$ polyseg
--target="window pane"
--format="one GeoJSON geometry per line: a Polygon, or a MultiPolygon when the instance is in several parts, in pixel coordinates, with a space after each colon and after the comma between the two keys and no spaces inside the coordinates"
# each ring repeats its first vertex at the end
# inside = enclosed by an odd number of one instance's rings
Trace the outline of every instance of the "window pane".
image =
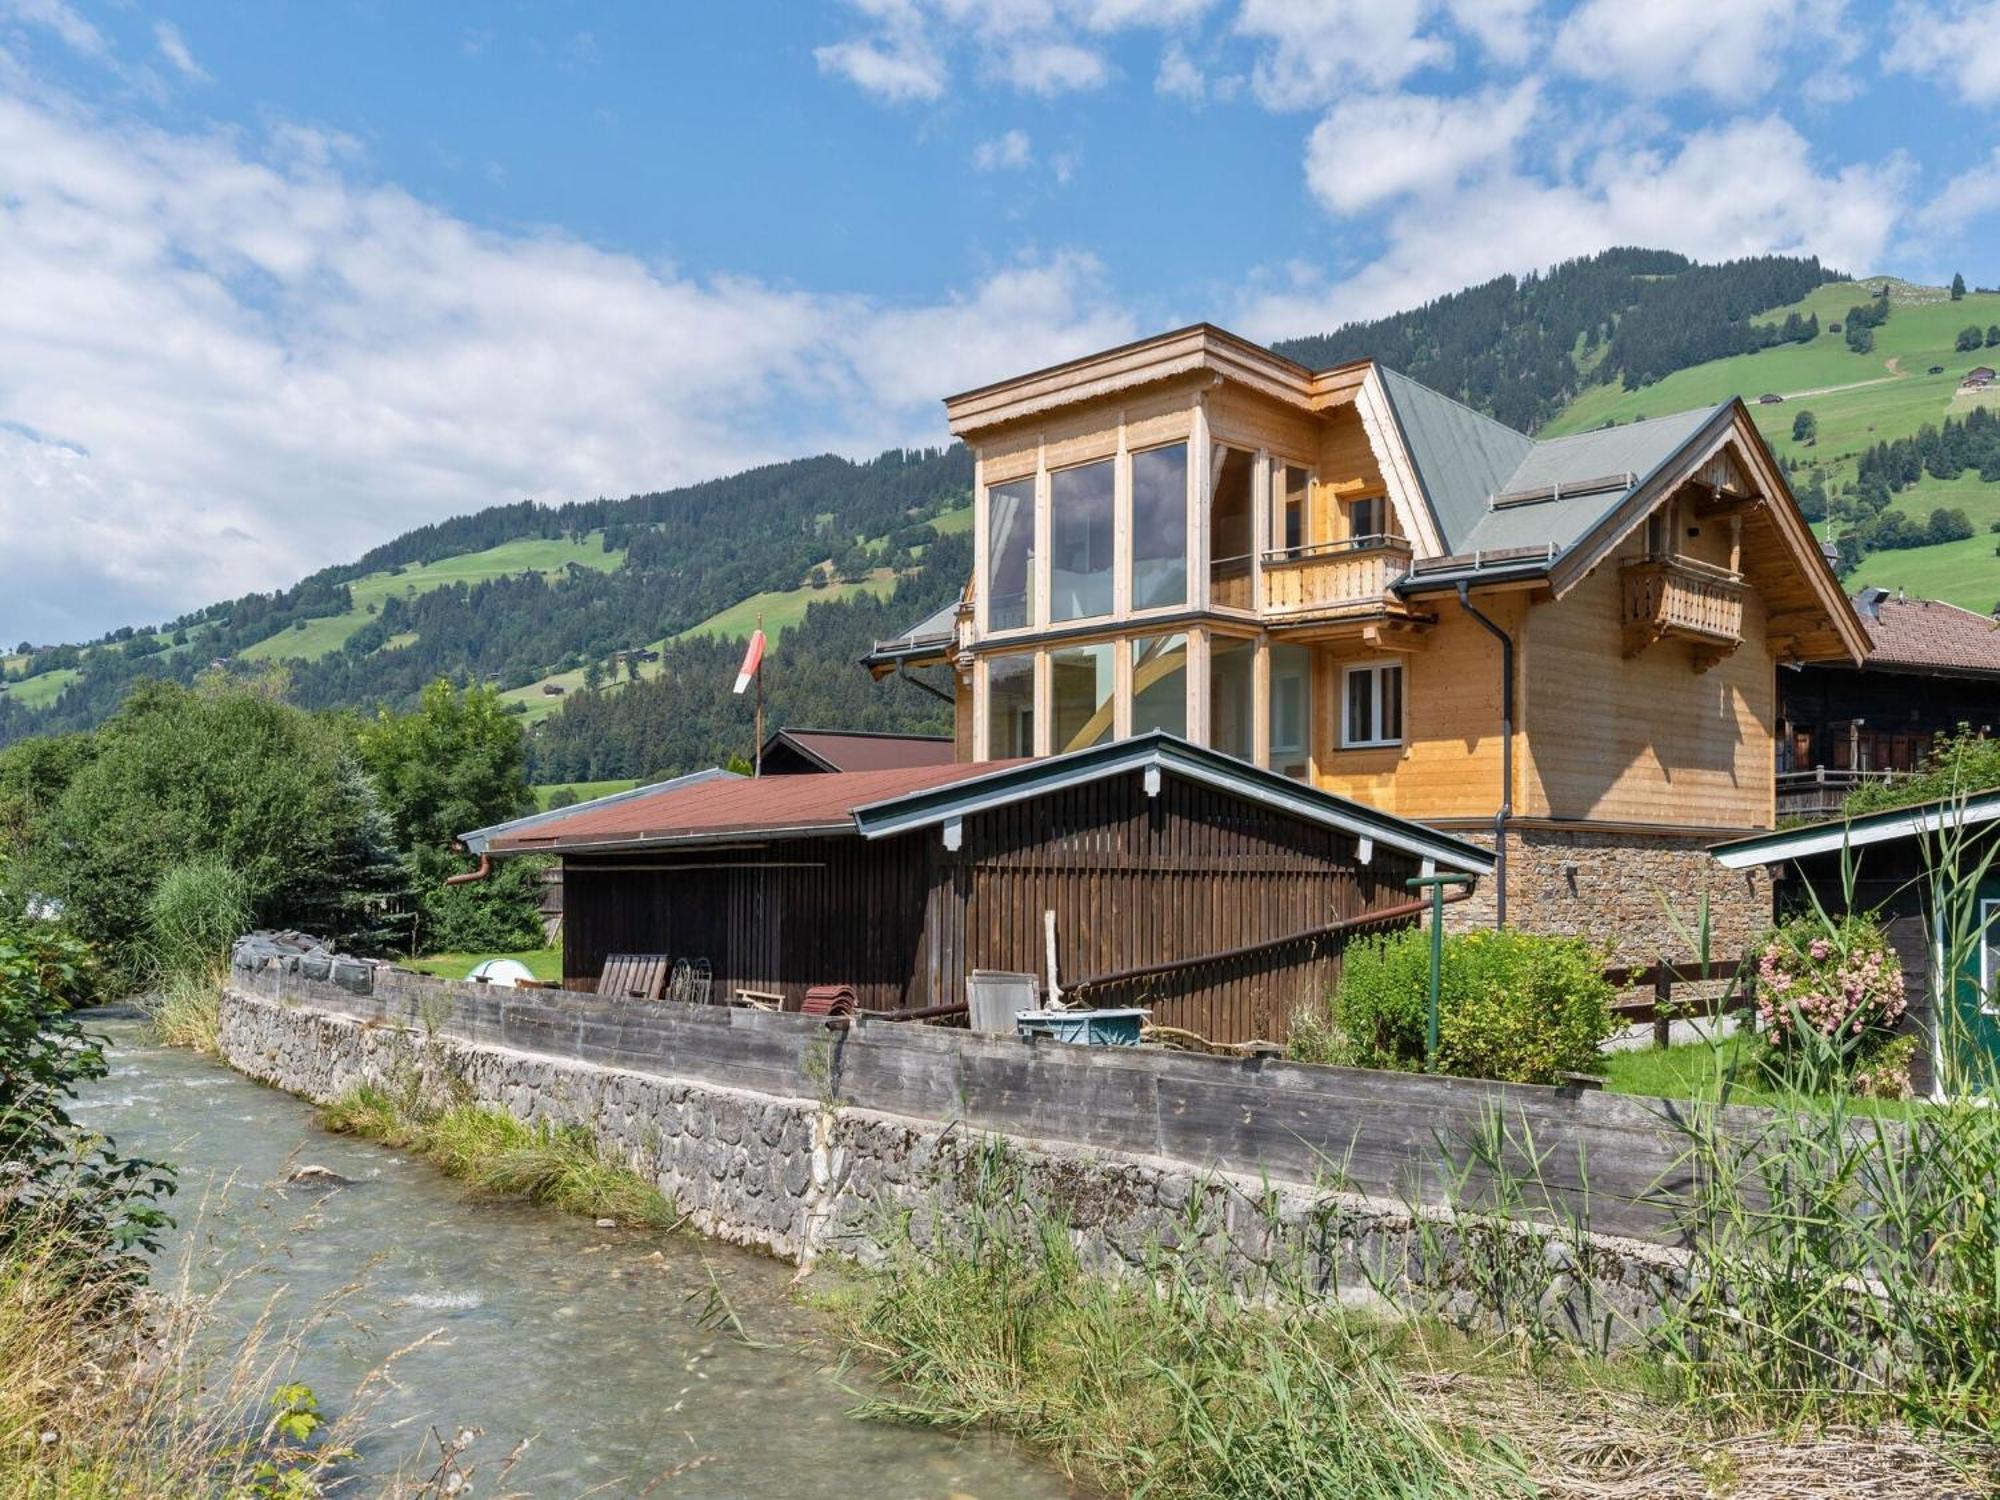
{"type": "Polygon", "coordinates": [[[1132,548],[1133,552],[1132,607],[1138,609],[1185,605],[1187,597],[1187,448],[1183,443],[1132,454],[1132,548]]]}
{"type": "Polygon", "coordinates": [[[1051,620],[1060,621],[1109,615],[1113,607],[1114,461],[1109,460],[1051,473],[1051,620]]]}
{"type": "Polygon", "coordinates": [[[1281,508],[1280,546],[1286,551],[1306,546],[1310,472],[1302,468],[1288,465],[1283,470],[1283,490],[1281,508]]]}
{"type": "Polygon", "coordinates": [[[1217,445],[1211,453],[1210,540],[1211,603],[1214,607],[1247,610],[1251,607],[1252,510],[1255,469],[1254,454],[1217,445]]]}
{"type": "Polygon", "coordinates": [[[1270,769],[1301,780],[1309,775],[1310,727],[1310,682],[1311,654],[1309,648],[1294,644],[1281,644],[1270,647],[1270,769]]]}
{"type": "Polygon", "coordinates": [[[1136,639],[1133,643],[1133,684],[1132,733],[1137,734],[1159,729],[1180,736],[1186,736],[1187,640],[1185,633],[1136,639]]]}
{"type": "Polygon", "coordinates": [[[1210,746],[1222,752],[1248,761],[1254,755],[1253,726],[1254,685],[1253,680],[1254,644],[1249,641],[1217,636],[1211,638],[1209,658],[1210,746]]]}
{"type": "Polygon", "coordinates": [[[1350,536],[1358,538],[1381,535],[1383,531],[1386,508],[1384,499],[1380,497],[1369,497],[1350,501],[1348,507],[1350,536]]]}
{"type": "Polygon", "coordinates": [[[1034,480],[1030,478],[988,488],[989,525],[987,598],[989,628],[999,630],[1024,627],[1033,621],[1034,566],[1033,545],[1035,525],[1034,480]]]}
{"type": "Polygon", "coordinates": [[[1050,653],[1054,750],[1057,754],[1108,741],[1113,734],[1114,652],[1110,643],[1056,649],[1050,653]]]}
{"type": "Polygon", "coordinates": [[[1373,738],[1374,718],[1374,676],[1368,670],[1350,670],[1345,674],[1346,690],[1345,723],[1343,737],[1345,744],[1363,743],[1373,738]]]}
{"type": "Polygon", "coordinates": [[[1400,665],[1381,668],[1380,677],[1381,708],[1379,729],[1382,740],[1400,741],[1402,737],[1402,705],[1403,669],[1400,665]]]}
{"type": "Polygon", "coordinates": [[[988,755],[996,759],[1031,756],[1034,752],[1034,659],[1030,654],[991,658],[988,663],[988,755]]]}

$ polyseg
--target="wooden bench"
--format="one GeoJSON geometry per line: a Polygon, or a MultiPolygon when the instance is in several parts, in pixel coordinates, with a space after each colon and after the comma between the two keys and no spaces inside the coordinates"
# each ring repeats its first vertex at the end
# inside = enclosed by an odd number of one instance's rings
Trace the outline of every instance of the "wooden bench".
{"type": "Polygon", "coordinates": [[[613,1000],[659,1000],[664,995],[671,967],[668,955],[648,954],[610,954],[606,958],[594,992],[601,998],[613,1000]]]}

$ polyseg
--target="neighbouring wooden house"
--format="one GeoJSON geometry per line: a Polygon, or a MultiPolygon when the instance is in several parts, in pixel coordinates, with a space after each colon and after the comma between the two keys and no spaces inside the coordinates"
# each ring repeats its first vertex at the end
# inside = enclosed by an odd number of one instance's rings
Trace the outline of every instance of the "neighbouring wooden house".
{"type": "Polygon", "coordinates": [[[1982,735],[2000,730],[2000,620],[1938,600],[1908,598],[1883,588],[1860,590],[1853,601],[1870,639],[1870,651],[1858,664],[1840,661],[1788,664],[1779,672],[1778,812],[1782,816],[1816,816],[1837,812],[1846,795],[1864,782],[1897,778],[1920,768],[1940,736],[1966,729],[1982,735]]]}
{"type": "Polygon", "coordinates": [[[952,764],[956,758],[952,737],[899,733],[781,728],[769,736],[762,747],[760,765],[763,776],[897,769],[909,767],[952,764]]]}
{"type": "Polygon", "coordinates": [[[1817,905],[1837,918],[1851,910],[1879,916],[1902,962],[1910,1008],[1905,1024],[1925,1038],[1924,1062],[1915,1079],[1921,1091],[1952,1090],[1969,1076],[1982,1086],[2000,1070],[2000,850],[2000,789],[1840,820],[1825,821],[1718,845],[1712,853],[1729,871],[1766,870],[1775,875],[1780,910],[1803,912],[1817,905]]]}
{"type": "Polygon", "coordinates": [[[1055,757],[746,778],[708,772],[462,835],[466,847],[486,860],[529,854],[559,854],[564,868],[564,984],[588,990],[614,953],[707,961],[716,996],[778,997],[795,1010],[811,985],[850,984],[866,1009],[917,1010],[963,1003],[975,968],[1048,975],[1046,913],[1053,913],[1058,982],[1065,995],[1099,1005],[1148,1005],[1159,1021],[1220,1041],[1284,1040],[1294,1010],[1325,995],[1352,933],[1416,919],[1421,897],[1406,882],[1431,870],[1484,875],[1492,857],[1477,846],[1156,731],[1055,757]]]}
{"type": "Polygon", "coordinates": [[[1162,729],[1297,782],[1498,846],[1504,859],[1485,897],[1517,925],[1610,938],[1631,961],[1686,950],[1680,929],[1705,891],[1724,942],[1738,943],[1769,918],[1769,889],[1757,878],[1720,879],[1705,849],[1716,837],[1774,826],[1778,664],[1860,659],[1869,641],[1741,402],[1538,442],[1368,359],[1317,372],[1204,324],[967,392],[945,402],[951,428],[975,451],[975,570],[961,604],[878,646],[865,663],[879,675],[942,664],[955,678],[957,754],[967,762],[1054,755],[1162,729]]]}

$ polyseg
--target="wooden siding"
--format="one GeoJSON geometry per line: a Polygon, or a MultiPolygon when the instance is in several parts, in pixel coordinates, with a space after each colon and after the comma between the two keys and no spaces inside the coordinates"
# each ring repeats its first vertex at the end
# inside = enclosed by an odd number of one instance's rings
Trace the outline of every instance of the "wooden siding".
{"type": "MultiPolygon", "coordinates": [[[[1498,643],[1451,602],[1438,602],[1438,621],[1421,650],[1393,655],[1372,651],[1358,643],[1320,651],[1315,679],[1314,722],[1315,757],[1320,788],[1416,820],[1491,818],[1499,803],[1501,767],[1501,652],[1498,643]],[[1339,745],[1344,666],[1374,661],[1400,661],[1404,667],[1404,744],[1395,747],[1344,749],[1339,745]]],[[[1526,595],[1515,593],[1480,598],[1479,607],[1506,629],[1519,634],[1526,595]]],[[[1517,721],[1517,788],[1522,733],[1517,721]]]]}
{"type": "Polygon", "coordinates": [[[1744,591],[1741,648],[1704,672],[1694,670],[1698,644],[1667,638],[1625,660],[1618,649],[1622,597],[1620,565],[1644,555],[1643,529],[1630,536],[1562,600],[1532,609],[1527,620],[1522,713],[1534,754],[1516,806],[1522,816],[1708,828],[1760,829],[1774,823],[1775,668],[1765,640],[1764,607],[1755,586],[1744,591]]]}
{"type": "MultiPolygon", "coordinates": [[[[1351,405],[1329,411],[1320,433],[1317,454],[1317,480],[1314,493],[1309,539],[1316,544],[1346,538],[1347,527],[1339,502],[1345,496],[1385,493],[1385,481],[1358,411],[1351,405]]],[[[1409,535],[1408,526],[1397,527],[1409,535]]]]}
{"type": "MultiPolygon", "coordinates": [[[[568,861],[565,977],[588,981],[611,952],[642,951],[709,960],[718,999],[741,988],[778,993],[796,1010],[808,985],[835,982],[854,985],[865,1008],[887,1009],[961,1003],[974,968],[1044,972],[1043,912],[1055,912],[1059,971],[1065,985],[1117,971],[1207,955],[1296,934],[1349,917],[1404,904],[1416,861],[1378,845],[1370,866],[1358,866],[1354,838],[1169,776],[1158,798],[1146,798],[1138,772],[966,818],[960,850],[948,853],[934,830],[869,843],[853,838],[793,841],[737,853],[568,861]]],[[[1092,991],[1093,1004],[1147,1006],[1158,1021],[1221,1041],[1284,1040],[1293,1010],[1324,996],[1338,975],[1341,940],[1321,938],[1092,991]]]]}

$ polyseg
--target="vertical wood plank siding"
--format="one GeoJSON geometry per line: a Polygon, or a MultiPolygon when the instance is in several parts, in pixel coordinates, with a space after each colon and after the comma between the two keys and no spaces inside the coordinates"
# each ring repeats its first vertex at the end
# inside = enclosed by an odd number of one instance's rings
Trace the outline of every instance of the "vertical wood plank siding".
{"type": "MultiPolygon", "coordinates": [[[[709,959],[719,999],[740,988],[780,993],[794,1010],[811,984],[852,984],[865,1008],[892,1009],[962,1002],[973,968],[1043,971],[1043,911],[1056,912],[1059,971],[1066,985],[1115,971],[1206,955],[1292,934],[1410,899],[1403,882],[1418,871],[1413,859],[1378,846],[1371,866],[1359,866],[1354,838],[1171,776],[1151,799],[1136,772],[966,818],[961,850],[947,853],[935,829],[869,843],[853,837],[779,842],[731,851],[567,860],[564,975],[573,982],[594,978],[608,952],[639,951],[709,959]]],[[[1338,977],[1341,941],[1300,942],[1097,990],[1092,1004],[1149,1006],[1156,1021],[1222,1041],[1284,1040],[1293,1010],[1325,993],[1338,977]]]]}

